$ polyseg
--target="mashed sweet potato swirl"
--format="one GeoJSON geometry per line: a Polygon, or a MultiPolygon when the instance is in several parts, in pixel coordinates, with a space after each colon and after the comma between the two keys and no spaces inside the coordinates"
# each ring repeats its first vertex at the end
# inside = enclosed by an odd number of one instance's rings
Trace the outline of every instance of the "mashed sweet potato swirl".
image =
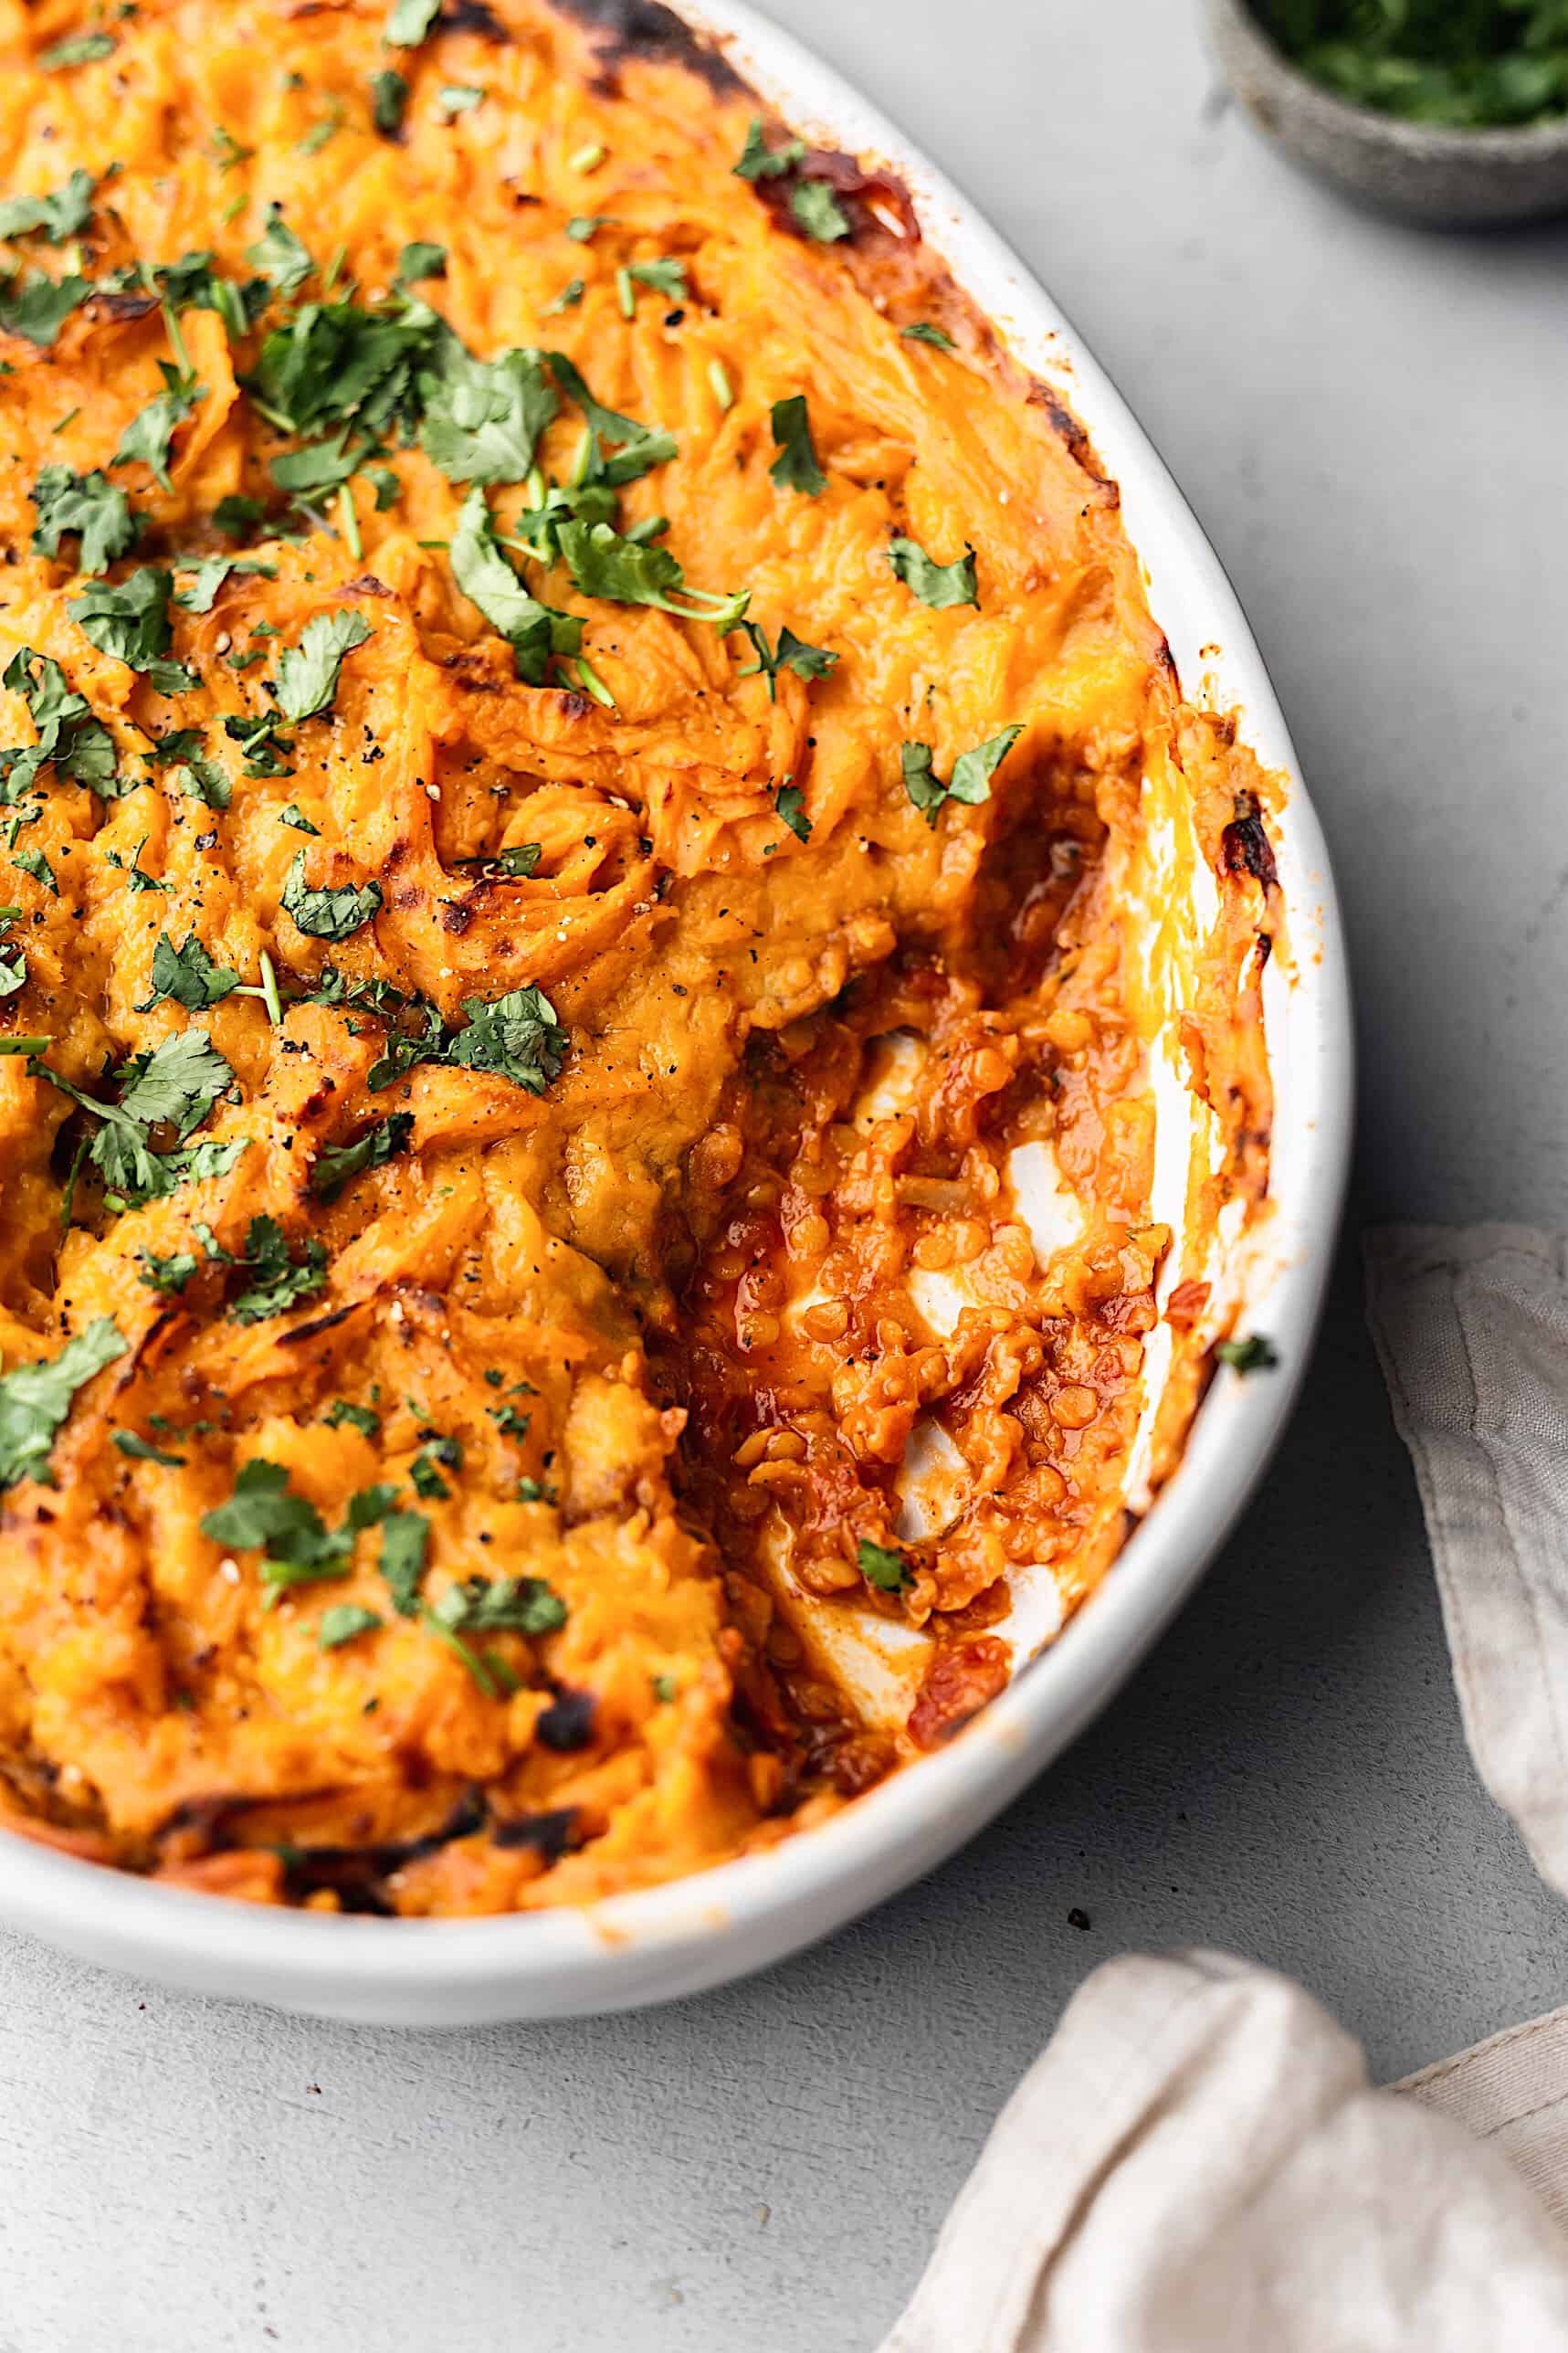
{"type": "MultiPolygon", "coordinates": [[[[1265,1193],[1269,1103],[1256,994],[1274,888],[1266,781],[1225,729],[1184,705],[1109,483],[1075,421],[1010,364],[876,168],[805,147],[661,10],[509,0],[145,0],[133,11],[0,0],[0,1820],[110,1862],[255,1898],[425,1915],[573,1903],[689,1872],[809,1823],[968,1720],[1007,1679],[1014,1580],[1047,1577],[1070,1609],[1114,1557],[1167,1229],[1150,1216],[1153,1135],[1144,1027],[1131,1002],[1117,881],[1153,777],[1186,795],[1220,908],[1182,1035],[1226,1142],[1206,1211],[1265,1193]],[[895,1699],[866,1700],[835,1630],[886,1634],[895,1699]],[[1023,1166],[1052,1172],[1056,1235],[1020,1199],[1023,1166]]],[[[1205,1371],[1196,1345],[1172,1393],[1189,1412],[1205,1371]]]]}

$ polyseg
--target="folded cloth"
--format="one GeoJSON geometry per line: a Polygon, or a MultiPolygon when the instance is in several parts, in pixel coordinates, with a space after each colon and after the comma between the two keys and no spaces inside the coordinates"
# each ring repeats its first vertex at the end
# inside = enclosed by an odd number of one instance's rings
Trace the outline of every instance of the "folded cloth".
{"type": "MultiPolygon", "coordinates": [[[[1568,2347],[1568,2243],[1502,2156],[1451,2119],[1465,2113],[1460,2061],[1412,2080],[1408,2096],[1371,2087],[1360,2050],[1309,1996],[1279,1976],[1201,1951],[1162,1959],[1127,1957],[1097,1970],[1070,2004],[1057,2034],[1008,2104],[949,2217],[924,2279],[880,2353],[1532,2353],[1568,2347]]],[[[1478,2051],[1477,2103],[1499,2105],[1501,2036],[1478,2051]]],[[[1568,2016],[1540,2024],[1553,2031],[1568,2098],[1568,2016]]]]}
{"type": "MultiPolygon", "coordinates": [[[[1513,2029],[1383,2092],[1370,2086],[1360,2051],[1306,1994],[1282,1978],[1209,1953],[1114,1961],[1089,1979],[998,2122],[947,2222],[923,2282],[881,2353],[1399,2353],[1568,2348],[1568,2010],[1513,2029]]],[[[1544,1879],[1568,1894],[1568,1242],[1524,1228],[1387,1229],[1367,1238],[1369,1317],[1423,1499],[1468,1739],[1485,1785],[1518,1825],[1544,1879]]]]}
{"type": "Polygon", "coordinates": [[[1514,1820],[1543,1879],[1568,1894],[1568,1248],[1563,1240],[1516,1226],[1468,1229],[1392,1228],[1366,1237],[1369,1318],[1389,1385],[1396,1424],[1413,1457],[1432,1546],[1467,1737],[1486,1788],[1514,1820]]]}

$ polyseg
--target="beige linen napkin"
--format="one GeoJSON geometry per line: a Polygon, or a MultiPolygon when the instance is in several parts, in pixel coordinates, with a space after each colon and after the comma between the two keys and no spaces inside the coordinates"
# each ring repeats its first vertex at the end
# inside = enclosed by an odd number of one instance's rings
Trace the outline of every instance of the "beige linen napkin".
{"type": "MultiPolygon", "coordinates": [[[[1089,1978],[1002,2116],[949,2218],[924,2279],[881,2353],[1471,2353],[1568,2348],[1568,2010],[1513,2029],[1383,2092],[1371,2086],[1359,2049],[1303,1991],[1274,1975],[1210,1953],[1114,1961],[1089,1978]]],[[[1524,1228],[1392,1229],[1368,1240],[1369,1317],[1424,1502],[1467,1735],[1485,1785],[1516,1821],[1543,1877],[1568,1894],[1568,1245],[1524,1228]]]]}
{"type": "Polygon", "coordinates": [[[1422,2078],[1405,2095],[1371,2087],[1360,2050],[1307,1994],[1283,1978],[1212,1953],[1114,1960],[1091,1976],[1002,2116],[949,2217],[924,2279],[881,2353],[1486,2353],[1568,2347],[1568,2245],[1502,2157],[1429,2105],[1422,2078]]]}

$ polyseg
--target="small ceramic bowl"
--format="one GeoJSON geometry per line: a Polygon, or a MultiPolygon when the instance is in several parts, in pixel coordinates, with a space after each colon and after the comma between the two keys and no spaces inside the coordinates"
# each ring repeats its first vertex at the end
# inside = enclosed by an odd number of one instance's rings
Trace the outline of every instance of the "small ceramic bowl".
{"type": "Polygon", "coordinates": [[[1376,207],[1434,227],[1496,227],[1568,213],[1568,115],[1528,127],[1477,130],[1436,127],[1408,121],[1342,100],[1297,69],[1264,33],[1246,0],[1204,0],[1210,39],[1223,74],[1251,118],[1295,161],[1376,207]]]}

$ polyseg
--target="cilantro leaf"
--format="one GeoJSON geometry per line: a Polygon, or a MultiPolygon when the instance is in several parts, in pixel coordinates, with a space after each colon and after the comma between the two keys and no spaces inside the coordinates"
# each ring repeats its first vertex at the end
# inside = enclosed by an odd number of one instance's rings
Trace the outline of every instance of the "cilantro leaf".
{"type": "Polygon", "coordinates": [[[168,607],[174,581],[170,571],[142,565],[116,586],[98,582],[67,605],[69,613],[94,646],[139,671],[146,671],[168,651],[173,640],[168,607]]]}
{"type": "Polygon", "coordinates": [[[2,797],[13,800],[32,786],[42,765],[52,763],[59,775],[73,777],[107,798],[115,797],[115,745],[106,728],[93,716],[87,700],[68,687],[64,672],[56,660],[25,646],[14,655],[0,679],[26,701],[38,734],[36,745],[0,754],[0,774],[6,781],[2,797]]]}
{"type": "Polygon", "coordinates": [[[390,1514],[382,1523],[380,1569],[394,1605],[399,1615],[414,1617],[419,1606],[419,1588],[426,1563],[430,1525],[424,1514],[411,1511],[390,1514]]]}
{"type": "Polygon", "coordinates": [[[398,420],[410,429],[416,421],[416,376],[417,368],[451,332],[435,312],[400,290],[384,304],[369,307],[352,302],[306,304],[264,338],[247,389],[291,431],[306,432],[331,421],[353,420],[360,431],[373,437],[398,420]]]}
{"type": "Polygon", "coordinates": [[[37,197],[18,196],[0,201],[0,238],[12,239],[41,231],[50,244],[58,245],[78,235],[85,227],[90,216],[94,185],[91,174],[79,168],[74,169],[65,185],[53,195],[37,197]]]}
{"type": "Polygon", "coordinates": [[[228,576],[255,575],[276,578],[277,565],[251,559],[220,556],[180,565],[182,570],[189,569],[192,575],[191,586],[174,595],[174,605],[198,615],[210,611],[228,576]]]}
{"type": "Polygon", "coordinates": [[[435,242],[411,241],[403,246],[395,269],[395,278],[399,283],[411,283],[445,276],[447,265],[447,248],[435,242]]]}
{"type": "Polygon", "coordinates": [[[216,530],[233,537],[243,537],[263,520],[266,511],[263,501],[231,492],[220,500],[213,510],[211,521],[216,530]]]}
{"type": "Polygon", "coordinates": [[[544,355],[561,388],[580,410],[598,440],[624,444],[612,458],[598,460],[597,478],[618,487],[639,478],[655,466],[668,461],[678,454],[674,438],[661,428],[645,427],[637,420],[605,406],[593,396],[577,367],[563,353],[548,351],[544,355]]]}
{"type": "Polygon", "coordinates": [[[347,653],[366,642],[374,633],[357,611],[340,609],[330,615],[318,614],[305,628],[297,649],[288,649],[280,655],[274,691],[284,718],[296,723],[330,709],[334,700],[342,661],[347,653]]]}
{"type": "Polygon", "coordinates": [[[758,659],[737,672],[742,676],[763,674],[766,677],[770,702],[776,699],[776,676],[779,670],[787,668],[805,680],[826,677],[838,662],[838,654],[812,646],[797,637],[786,625],[781,629],[775,649],[770,649],[764,629],[758,625],[745,619],[741,624],[758,659]]]}
{"type": "Polygon", "coordinates": [[[291,1258],[286,1236],[275,1218],[257,1216],[250,1220],[242,1259],[238,1261],[252,1276],[251,1283],[232,1301],[227,1311],[229,1319],[243,1325],[275,1317],[300,1302],[317,1296],[326,1284],[327,1253],[320,1240],[307,1240],[298,1260],[291,1258]]]}
{"type": "Polygon", "coordinates": [[[685,268],[681,261],[673,258],[660,258],[653,260],[631,263],[625,268],[627,280],[649,288],[678,302],[687,300],[688,287],[685,268]]]}
{"type": "Polygon", "coordinates": [[[723,633],[742,619],[748,600],[746,593],[727,596],[689,587],[681,565],[666,548],[621,536],[606,522],[587,523],[574,517],[558,524],[556,534],[559,549],[575,586],[585,594],[616,601],[653,607],[685,619],[709,623],[723,633]],[[682,592],[688,601],[679,605],[671,599],[673,591],[682,592]]]}
{"type": "Polygon", "coordinates": [[[268,711],[248,719],[229,715],[224,719],[224,733],[242,748],[245,775],[250,777],[289,776],[295,772],[287,765],[287,756],[293,749],[292,743],[279,734],[277,713],[268,711]]]}
{"type": "Polygon", "coordinates": [[[437,103],[445,119],[449,121],[479,106],[487,94],[483,89],[470,85],[446,84],[437,90],[437,103]]]}
{"type": "MultiPolygon", "coordinates": [[[[20,945],[6,947],[0,945],[0,999],[16,994],[26,984],[27,977],[27,965],[25,951],[20,945]]],[[[21,911],[16,908],[0,909],[0,940],[18,918],[21,911]]]]}
{"type": "Polygon", "coordinates": [[[448,554],[456,586],[512,647],[518,677],[535,686],[545,684],[552,654],[576,654],[582,642],[583,620],[539,603],[529,592],[497,543],[482,489],[476,485],[461,507],[448,554]]]}
{"type": "Polygon", "coordinates": [[[199,1261],[193,1253],[184,1251],[163,1255],[144,1251],[140,1253],[141,1262],[139,1276],[143,1285],[163,1296],[177,1296],[198,1271],[199,1261]]]}
{"type": "Polygon", "coordinates": [[[537,987],[525,986],[489,1002],[477,997],[462,1000],[468,1021],[450,1042],[446,1058],[453,1064],[505,1077],[538,1096],[560,1073],[569,1044],[566,1031],[559,1026],[552,1003],[537,987]]]}
{"type": "Polygon", "coordinates": [[[296,293],[316,266],[309,250],[284,220],[281,206],[275,202],[268,206],[262,235],[246,249],[246,259],[278,294],[287,297],[296,293]]]}
{"type": "Polygon", "coordinates": [[[16,849],[12,855],[10,863],[16,869],[28,874],[57,898],[59,894],[57,879],[45,853],[37,849],[16,849]]]}
{"type": "Polygon", "coordinates": [[[990,799],[990,779],[1023,730],[1015,723],[956,759],[950,782],[944,784],[934,773],[931,748],[923,743],[904,743],[900,749],[902,776],[909,797],[929,824],[934,827],[942,804],[950,798],[973,806],[990,799]]]}
{"type": "Polygon", "coordinates": [[[202,1010],[222,1000],[238,986],[238,975],[216,964],[194,930],[182,946],[176,947],[167,932],[161,932],[154,947],[152,973],[152,995],[135,1009],[145,1012],[168,997],[189,1010],[202,1010]]]}
{"type": "Polygon", "coordinates": [[[103,31],[64,38],[40,52],[37,62],[42,70],[51,72],[105,58],[113,52],[116,44],[112,36],[103,31]]]}
{"type": "Polygon", "coordinates": [[[68,1416],[78,1392],[100,1372],[125,1354],[128,1345],[110,1317],[97,1318],[51,1358],[18,1365],[0,1378],[0,1488],[10,1488],[27,1477],[52,1483],[47,1465],[54,1440],[68,1416]]]}
{"type": "Polygon", "coordinates": [[[1245,1375],[1257,1370],[1276,1368],[1279,1360],[1271,1342],[1263,1335],[1255,1334],[1242,1339],[1226,1338],[1215,1345],[1215,1354],[1217,1358],[1239,1375],[1245,1375]]]}
{"type": "Polygon", "coordinates": [[[224,771],[203,752],[204,739],[199,730],[189,728],[171,731],[162,736],[153,738],[149,756],[155,765],[168,768],[168,782],[205,805],[221,810],[228,808],[232,790],[224,771]]]}
{"type": "Polygon", "coordinates": [[[763,179],[785,175],[805,160],[807,153],[805,144],[798,139],[791,139],[781,148],[771,151],[767,145],[762,118],[753,116],[749,124],[742,154],[732,168],[733,174],[754,184],[763,179]]]}
{"type": "Polygon", "coordinates": [[[796,223],[815,240],[828,243],[843,238],[851,234],[851,225],[826,181],[802,178],[790,192],[790,211],[796,223]]]}
{"type": "Polygon", "coordinates": [[[61,464],[42,468],[30,493],[38,516],[31,544],[38,553],[56,558],[64,534],[80,533],[79,570],[86,575],[101,574],[111,561],[128,552],[137,536],[137,523],[125,493],[99,469],[79,476],[61,464]]]}
{"type": "Polygon", "coordinates": [[[143,407],[126,427],[110,463],[115,466],[139,461],[146,463],[164,491],[172,491],[168,462],[174,431],[205,394],[198,379],[165,363],[159,363],[166,388],[143,407]]]}
{"type": "Polygon", "coordinates": [[[780,786],[775,797],[775,810],[781,820],[803,843],[809,840],[812,830],[812,822],[805,813],[805,798],[803,787],[793,785],[780,786]]]}
{"type": "Polygon", "coordinates": [[[409,86],[405,77],[395,69],[387,69],[374,73],[370,79],[373,122],[377,132],[384,138],[395,138],[401,131],[409,98],[409,86]]]}
{"type": "Polygon", "coordinates": [[[858,1566],[868,1583],[878,1589],[886,1592],[899,1592],[913,1582],[907,1562],[899,1551],[860,1539],[858,1550],[858,1566]]]}
{"type": "Polygon", "coordinates": [[[510,1630],[535,1636],[556,1630],[567,1621],[565,1605],[547,1582],[540,1578],[505,1577],[490,1581],[475,1577],[451,1586],[433,1606],[433,1615],[450,1631],[487,1632],[510,1630]]]}
{"type": "Polygon", "coordinates": [[[819,464],[812,438],[806,396],[798,395],[773,403],[770,411],[773,437],[780,453],[769,469],[771,478],[778,486],[815,496],[826,490],[828,481],[819,464]]]}
{"type": "Polygon", "coordinates": [[[378,1630],[384,1622],[378,1613],[357,1604],[342,1603],[329,1607],[322,1614],[318,1626],[318,1649],[323,1651],[334,1651],[367,1632],[378,1630]]]}
{"type": "Polygon", "coordinates": [[[896,536],[889,543],[888,557],[898,577],[930,608],[939,610],[960,606],[979,606],[974,552],[967,544],[963,555],[948,565],[938,565],[913,539],[896,536]]]}
{"type": "Polygon", "coordinates": [[[354,1530],[348,1525],[330,1530],[314,1504],[290,1489],[287,1467],[256,1457],[240,1468],[230,1501],[205,1514],[199,1524],[204,1535],[226,1548],[263,1552],[262,1578],[272,1598],[288,1586],[337,1577],[345,1574],[353,1554],[354,1530]]]}
{"type": "Polygon", "coordinates": [[[121,1115],[142,1125],[170,1124],[183,1142],[234,1082],[234,1071],[201,1029],[192,1027],[166,1038],[153,1052],[132,1057],[116,1076],[125,1082],[119,1099],[121,1115]]]}
{"type": "Polygon", "coordinates": [[[395,0],[382,37],[385,45],[411,48],[418,47],[429,34],[440,12],[441,0],[395,0]]]}
{"type": "Polygon", "coordinates": [[[946,332],[931,323],[922,321],[908,324],[899,331],[902,339],[924,343],[940,350],[950,353],[955,350],[956,346],[952,339],[946,332]]]}
{"type": "Polygon", "coordinates": [[[181,1467],[188,1461],[186,1456],[159,1447],[134,1431],[125,1429],[119,1429],[112,1432],[112,1442],[121,1453],[133,1460],[148,1461],[166,1467],[181,1467]]]}
{"type": "Polygon", "coordinates": [[[545,375],[536,352],[516,348],[488,363],[472,359],[455,340],[447,347],[440,373],[420,380],[425,404],[420,443],[432,460],[451,481],[495,484],[523,480],[532,466],[538,438],[560,407],[557,394],[545,375]]]}
{"type": "Polygon", "coordinates": [[[93,291],[89,280],[74,272],[54,280],[37,270],[29,270],[19,279],[14,275],[0,280],[0,329],[45,349],[53,345],[65,321],[93,291]]]}
{"type": "Polygon", "coordinates": [[[373,919],[384,902],[381,886],[374,880],[360,886],[312,889],[305,882],[305,851],[299,851],[286,877],[280,904],[300,931],[309,936],[336,941],[345,939],[373,919]]]}
{"type": "Polygon", "coordinates": [[[335,1428],[346,1425],[354,1429],[368,1439],[379,1435],[380,1417],[371,1409],[340,1398],[335,1400],[323,1418],[327,1427],[335,1428]]]}
{"type": "Polygon", "coordinates": [[[413,1115],[399,1112],[371,1127],[354,1142],[343,1147],[329,1147],[319,1153],[310,1172],[310,1186],[312,1194],[325,1204],[335,1200],[353,1176],[367,1169],[380,1167],[407,1149],[414,1125],[413,1115]]]}

